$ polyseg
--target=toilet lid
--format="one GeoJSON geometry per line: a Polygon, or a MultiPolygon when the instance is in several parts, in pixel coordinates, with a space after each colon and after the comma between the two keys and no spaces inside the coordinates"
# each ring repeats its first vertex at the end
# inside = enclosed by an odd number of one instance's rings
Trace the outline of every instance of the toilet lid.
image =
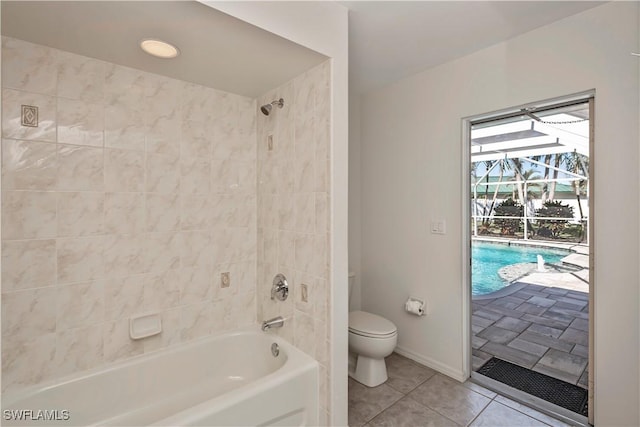
{"type": "Polygon", "coordinates": [[[370,313],[362,311],[354,311],[349,313],[349,330],[357,333],[370,335],[383,336],[391,335],[397,332],[396,326],[390,321],[380,316],[370,313]]]}

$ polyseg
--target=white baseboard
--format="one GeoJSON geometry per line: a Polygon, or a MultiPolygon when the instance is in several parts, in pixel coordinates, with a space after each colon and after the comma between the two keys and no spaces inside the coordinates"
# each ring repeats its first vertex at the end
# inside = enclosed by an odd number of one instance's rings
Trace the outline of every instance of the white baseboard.
{"type": "Polygon", "coordinates": [[[464,382],[468,379],[462,370],[458,370],[454,369],[449,366],[434,360],[415,353],[410,350],[397,346],[394,351],[399,354],[410,359],[439,372],[460,382],[464,382]]]}

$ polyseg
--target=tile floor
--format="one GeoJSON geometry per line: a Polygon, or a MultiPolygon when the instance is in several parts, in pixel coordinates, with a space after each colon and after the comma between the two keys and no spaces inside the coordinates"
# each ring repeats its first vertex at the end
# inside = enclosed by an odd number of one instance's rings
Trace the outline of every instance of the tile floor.
{"type": "Polygon", "coordinates": [[[506,426],[568,426],[566,424],[470,382],[460,383],[395,353],[386,359],[389,379],[386,383],[374,388],[369,388],[349,378],[349,426],[391,426],[395,427],[410,426],[489,426],[493,427],[506,426]]]}

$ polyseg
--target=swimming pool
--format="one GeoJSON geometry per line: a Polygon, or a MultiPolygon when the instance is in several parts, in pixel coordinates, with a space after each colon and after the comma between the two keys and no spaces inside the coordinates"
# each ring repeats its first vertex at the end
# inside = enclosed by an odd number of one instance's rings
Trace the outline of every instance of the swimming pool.
{"type": "Polygon", "coordinates": [[[529,246],[498,244],[474,241],[472,244],[472,295],[483,295],[501,289],[507,285],[508,283],[499,277],[498,272],[502,267],[513,264],[520,263],[537,263],[537,255],[542,255],[544,259],[545,263],[559,263],[562,258],[572,252],[566,250],[545,248],[529,246]]]}

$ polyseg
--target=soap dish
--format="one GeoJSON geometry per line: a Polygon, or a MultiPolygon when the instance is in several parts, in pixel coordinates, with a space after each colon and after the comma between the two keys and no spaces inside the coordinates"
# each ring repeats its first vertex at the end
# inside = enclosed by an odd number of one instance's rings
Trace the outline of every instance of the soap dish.
{"type": "Polygon", "coordinates": [[[134,340],[141,339],[160,334],[162,330],[161,318],[159,313],[149,313],[130,318],[130,338],[134,340]]]}

